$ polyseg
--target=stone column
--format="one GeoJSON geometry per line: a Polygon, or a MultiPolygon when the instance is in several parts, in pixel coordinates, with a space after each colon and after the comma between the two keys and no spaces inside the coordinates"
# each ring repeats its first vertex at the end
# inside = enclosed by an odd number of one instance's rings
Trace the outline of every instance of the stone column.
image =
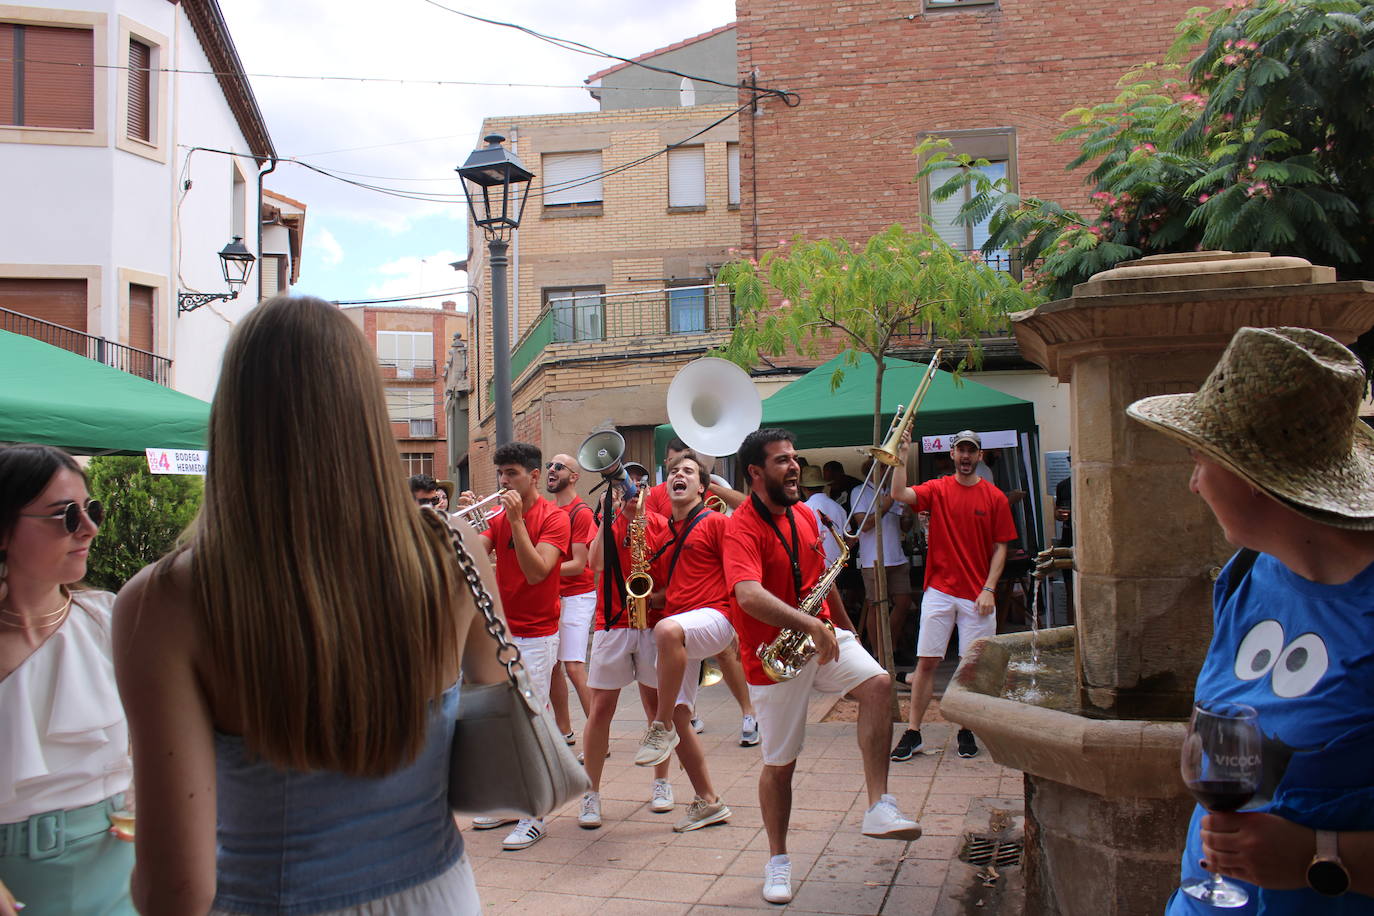
{"type": "Polygon", "coordinates": [[[1084,706],[1127,718],[1184,717],[1189,712],[1194,681],[1210,638],[1210,572],[1233,552],[1203,502],[1187,491],[1192,462],[1183,446],[1127,418],[1123,408],[1136,399],[1151,395],[1196,391],[1235,332],[1241,326],[1299,326],[1317,329],[1347,343],[1374,324],[1374,283],[1336,280],[1334,270],[1291,257],[1271,257],[1264,253],[1200,252],[1147,257],[1099,274],[1074,289],[1073,296],[1015,316],[1013,325],[1023,354],[1072,386],[1072,463],[1078,579],[1076,597],[1080,698],[1084,706]]]}

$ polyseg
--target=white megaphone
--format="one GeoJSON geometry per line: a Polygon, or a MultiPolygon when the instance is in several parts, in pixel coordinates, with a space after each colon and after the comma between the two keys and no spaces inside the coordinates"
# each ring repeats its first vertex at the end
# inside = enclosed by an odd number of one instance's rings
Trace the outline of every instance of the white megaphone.
{"type": "Polygon", "coordinates": [[[606,478],[619,480],[625,488],[627,499],[633,499],[637,493],[637,488],[623,467],[622,462],[626,448],[624,438],[614,430],[602,430],[594,433],[587,437],[578,449],[577,456],[578,464],[584,469],[592,473],[596,473],[606,478]]]}
{"type": "Polygon", "coordinates": [[[747,435],[758,428],[762,418],[761,399],[748,373],[731,361],[713,357],[704,357],[688,363],[674,377],[667,394],[667,415],[676,435],[694,451],[716,457],[734,454],[747,435]]]}

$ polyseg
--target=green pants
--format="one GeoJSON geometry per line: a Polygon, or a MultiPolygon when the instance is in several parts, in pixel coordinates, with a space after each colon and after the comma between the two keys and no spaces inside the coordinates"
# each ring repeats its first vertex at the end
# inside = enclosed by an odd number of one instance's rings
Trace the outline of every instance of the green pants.
{"type": "Polygon", "coordinates": [[[51,829],[51,821],[38,825],[33,818],[26,824],[0,825],[0,843],[4,843],[0,861],[0,877],[15,899],[25,904],[24,916],[137,916],[129,893],[129,881],[134,862],[134,845],[109,835],[107,818],[101,828],[100,818],[105,817],[110,802],[102,803],[62,813],[66,831],[51,829]],[[37,856],[30,856],[29,830],[34,832],[37,856]],[[76,836],[75,840],[63,835],[64,831],[76,836]]]}

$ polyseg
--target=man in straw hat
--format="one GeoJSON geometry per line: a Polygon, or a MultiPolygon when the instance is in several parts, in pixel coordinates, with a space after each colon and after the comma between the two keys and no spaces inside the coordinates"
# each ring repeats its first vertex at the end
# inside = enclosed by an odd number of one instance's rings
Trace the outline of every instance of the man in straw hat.
{"type": "MultiPolygon", "coordinates": [[[[1240,548],[1216,583],[1213,639],[1195,687],[1198,704],[1244,704],[1255,708],[1263,738],[1261,787],[1245,812],[1209,813],[1199,806],[1191,819],[1182,865],[1186,885],[1200,884],[1210,870],[1243,881],[1250,900],[1240,912],[1273,914],[1374,913],[1374,613],[1374,433],[1356,417],[1365,382],[1363,369],[1350,350],[1318,332],[1298,328],[1240,329],[1197,394],[1156,396],[1137,401],[1127,409],[1129,416],[1186,444],[1196,462],[1189,488],[1208,504],[1229,542],[1240,548]]],[[[1209,912],[1213,909],[1191,890],[1173,894],[1168,916],[1209,912]]]]}

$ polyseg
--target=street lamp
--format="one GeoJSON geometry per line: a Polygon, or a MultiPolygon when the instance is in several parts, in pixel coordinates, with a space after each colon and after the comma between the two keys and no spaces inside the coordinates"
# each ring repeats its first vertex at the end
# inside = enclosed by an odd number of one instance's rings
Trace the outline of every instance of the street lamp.
{"type": "Polygon", "coordinates": [[[494,343],[493,356],[496,445],[501,445],[513,440],[513,431],[507,281],[509,232],[518,228],[534,174],[526,168],[514,154],[503,146],[504,136],[493,134],[484,138],[487,146],[474,151],[457,171],[461,177],[473,224],[483,230],[488,242],[492,289],[491,306],[494,343]]]}
{"type": "Polygon", "coordinates": [[[178,293],[178,313],[190,312],[211,301],[222,300],[228,301],[237,298],[241,290],[246,284],[256,258],[242,243],[242,237],[235,236],[218,254],[221,263],[223,276],[230,290],[224,293],[178,293]]]}

